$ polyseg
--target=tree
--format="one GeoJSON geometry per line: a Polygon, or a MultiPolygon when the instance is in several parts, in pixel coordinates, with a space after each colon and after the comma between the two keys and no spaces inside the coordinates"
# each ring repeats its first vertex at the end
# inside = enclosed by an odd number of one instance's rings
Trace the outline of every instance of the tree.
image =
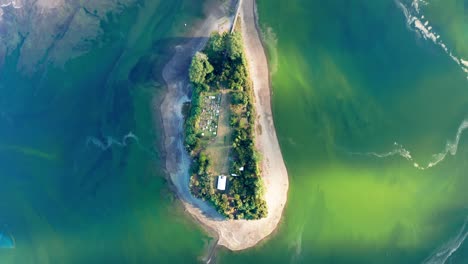
{"type": "Polygon", "coordinates": [[[206,78],[209,73],[213,72],[214,68],[213,67],[208,60],[208,57],[203,53],[197,52],[192,60],[189,72],[190,81],[196,84],[205,84],[206,78]]]}
{"type": "Polygon", "coordinates": [[[232,103],[236,105],[243,104],[243,105],[247,103],[247,99],[243,92],[233,92],[232,95],[232,103]]]}
{"type": "Polygon", "coordinates": [[[240,33],[236,32],[235,32],[227,36],[227,51],[231,60],[235,60],[239,58],[241,58],[243,52],[242,43],[242,39],[240,33]]]}
{"type": "Polygon", "coordinates": [[[185,131],[185,143],[193,160],[191,171],[190,189],[195,196],[212,203],[218,212],[231,219],[258,219],[267,216],[268,210],[264,197],[264,186],[260,176],[259,157],[254,144],[255,114],[253,94],[243,47],[242,36],[238,31],[232,34],[226,33],[213,33],[202,53],[196,53],[192,60],[189,72],[189,76],[194,88],[192,95],[190,113],[186,120],[185,131]],[[227,89],[231,94],[230,106],[231,110],[230,121],[233,130],[232,137],[232,159],[230,170],[239,175],[230,179],[228,191],[220,191],[215,188],[215,178],[212,174],[212,161],[206,150],[206,143],[201,137],[201,133],[197,129],[203,107],[203,92],[217,89],[227,89]],[[240,166],[244,168],[242,172],[238,172],[240,166]],[[248,122],[240,122],[246,118],[248,122]]]}
{"type": "Polygon", "coordinates": [[[226,35],[221,35],[217,33],[213,33],[210,38],[208,42],[206,50],[211,59],[211,57],[215,57],[220,55],[220,53],[222,53],[224,49],[224,36],[226,35]]]}

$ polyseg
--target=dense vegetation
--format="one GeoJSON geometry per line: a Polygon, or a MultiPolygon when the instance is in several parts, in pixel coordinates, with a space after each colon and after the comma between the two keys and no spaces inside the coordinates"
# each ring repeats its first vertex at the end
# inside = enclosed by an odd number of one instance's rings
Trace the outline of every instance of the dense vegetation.
{"type": "Polygon", "coordinates": [[[232,219],[258,219],[267,216],[267,207],[263,195],[263,183],[260,176],[259,161],[259,156],[255,148],[254,135],[255,113],[252,88],[248,74],[247,65],[242,43],[242,35],[238,32],[220,34],[216,33],[212,35],[205,49],[194,56],[190,68],[189,75],[193,88],[190,111],[185,124],[185,144],[193,159],[190,186],[193,195],[197,197],[211,202],[220,213],[232,219]],[[207,142],[203,141],[201,134],[197,129],[197,123],[202,112],[201,97],[204,92],[219,90],[230,91],[232,100],[230,107],[230,124],[233,130],[230,172],[239,176],[229,178],[226,191],[220,191],[215,188],[216,176],[209,173],[211,164],[211,160],[205,150],[207,142]]]}

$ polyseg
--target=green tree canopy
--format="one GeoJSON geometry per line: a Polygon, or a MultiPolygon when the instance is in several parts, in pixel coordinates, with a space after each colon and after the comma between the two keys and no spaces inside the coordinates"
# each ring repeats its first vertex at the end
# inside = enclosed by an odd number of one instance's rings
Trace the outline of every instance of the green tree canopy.
{"type": "Polygon", "coordinates": [[[208,56],[213,57],[219,56],[224,50],[225,46],[224,42],[225,34],[222,35],[217,33],[213,33],[210,38],[207,45],[206,50],[208,54],[208,56]]]}
{"type": "Polygon", "coordinates": [[[264,197],[264,188],[259,163],[261,158],[255,148],[255,112],[252,86],[249,78],[246,58],[244,53],[242,37],[238,31],[231,34],[226,32],[222,34],[213,33],[202,53],[196,53],[192,61],[189,72],[189,76],[194,87],[189,115],[186,119],[185,130],[185,144],[193,160],[191,171],[190,190],[194,196],[210,202],[219,213],[231,219],[259,219],[267,216],[268,210],[264,197]],[[230,177],[227,190],[222,191],[215,189],[216,172],[212,169],[212,160],[206,149],[208,142],[201,136],[202,132],[199,127],[204,104],[205,91],[216,91],[216,89],[223,90],[231,94],[230,110],[230,124],[232,128],[232,151],[229,155],[231,169],[228,171],[237,173],[237,177],[230,177]]]}
{"type": "Polygon", "coordinates": [[[233,92],[232,97],[232,103],[236,105],[242,104],[246,104],[248,99],[244,93],[245,92],[233,92]]]}
{"type": "Polygon", "coordinates": [[[236,32],[232,33],[234,34],[229,34],[227,37],[227,51],[231,60],[235,60],[241,58],[241,57],[243,53],[242,39],[240,33],[236,32]]]}
{"type": "Polygon", "coordinates": [[[190,81],[196,84],[205,84],[206,78],[206,76],[214,70],[213,66],[210,63],[206,54],[199,52],[197,52],[192,60],[192,61],[189,72],[190,81]]]}

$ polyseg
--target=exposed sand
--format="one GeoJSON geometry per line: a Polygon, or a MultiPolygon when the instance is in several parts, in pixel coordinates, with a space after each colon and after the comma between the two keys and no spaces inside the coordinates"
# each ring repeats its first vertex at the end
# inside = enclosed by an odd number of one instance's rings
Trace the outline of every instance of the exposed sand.
{"type": "Polygon", "coordinates": [[[226,17],[212,15],[206,19],[194,35],[194,39],[179,47],[177,53],[164,69],[163,75],[168,87],[168,91],[161,105],[161,114],[165,135],[166,169],[187,211],[209,231],[218,236],[218,244],[233,250],[242,250],[254,246],[273,232],[279,224],[286,201],[289,184],[288,177],[277,138],[272,116],[270,97],[269,74],[266,56],[257,30],[255,4],[254,0],[243,0],[241,15],[242,31],[249,64],[249,70],[254,86],[257,116],[256,143],[258,149],[262,154],[262,175],[266,190],[265,197],[268,207],[268,216],[264,219],[252,221],[242,220],[223,220],[210,205],[192,196],[188,188],[189,178],[188,170],[190,159],[183,146],[183,137],[181,108],[183,103],[187,98],[188,91],[187,74],[189,62],[194,53],[202,48],[211,32],[218,30],[220,24],[226,21],[226,17]]]}

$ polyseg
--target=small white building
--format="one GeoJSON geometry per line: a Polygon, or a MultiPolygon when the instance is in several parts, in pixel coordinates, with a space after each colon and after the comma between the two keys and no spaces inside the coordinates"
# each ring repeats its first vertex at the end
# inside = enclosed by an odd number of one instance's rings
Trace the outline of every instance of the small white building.
{"type": "Polygon", "coordinates": [[[220,175],[218,176],[217,189],[220,190],[224,191],[226,188],[227,177],[223,175],[220,175]]]}

